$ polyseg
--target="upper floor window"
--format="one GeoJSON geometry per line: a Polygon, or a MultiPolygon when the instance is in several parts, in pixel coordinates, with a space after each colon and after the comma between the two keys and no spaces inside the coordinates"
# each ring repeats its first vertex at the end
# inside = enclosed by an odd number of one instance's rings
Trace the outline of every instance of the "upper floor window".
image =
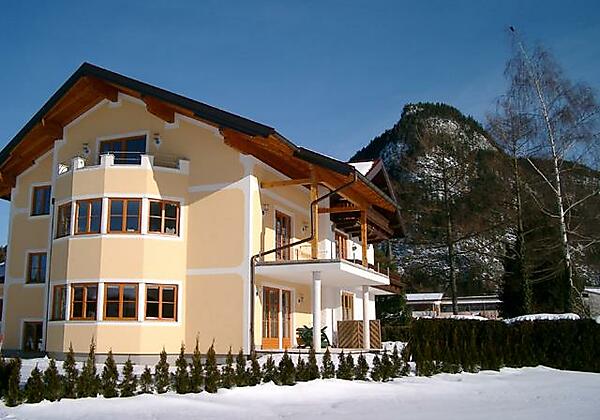
{"type": "Polygon", "coordinates": [[[66,298],[67,286],[65,285],[58,285],[54,287],[52,309],[52,320],[65,320],[66,316],[66,310],[67,296],[66,298]]]}
{"type": "MultiPolygon", "coordinates": [[[[287,215],[281,212],[276,211],[275,218],[275,229],[276,249],[286,245],[289,245],[291,237],[291,218],[287,215]]],[[[276,259],[281,260],[289,260],[290,254],[290,248],[284,248],[276,251],[276,259]]]]}
{"type": "Polygon", "coordinates": [[[141,160],[141,155],[146,153],[146,136],[138,136],[132,137],[102,141],[100,144],[100,154],[111,154],[115,156],[114,163],[117,164],[140,164],[141,160]]]}
{"type": "Polygon", "coordinates": [[[98,288],[97,284],[73,284],[71,291],[71,314],[70,318],[74,320],[96,320],[97,310],[97,296],[98,288]]]}
{"type": "Polygon", "coordinates": [[[335,231],[336,253],[336,258],[341,259],[347,259],[347,246],[348,236],[339,232],[335,231]]]}
{"type": "Polygon", "coordinates": [[[50,204],[51,188],[49,185],[33,187],[32,201],[31,214],[33,216],[44,215],[48,215],[50,211],[50,204]]]}
{"type": "Polygon", "coordinates": [[[109,232],[138,233],[140,232],[141,199],[110,199],[109,224],[109,232]]]}
{"type": "Polygon", "coordinates": [[[76,214],[76,234],[83,234],[100,233],[101,221],[102,203],[102,199],[94,199],[90,200],[83,200],[77,201],[76,214]]]}
{"type": "Polygon", "coordinates": [[[178,235],[179,231],[179,218],[180,210],[179,203],[175,202],[167,201],[151,200],[150,204],[149,223],[148,232],[169,234],[174,235],[178,235]]]}
{"type": "Polygon", "coordinates": [[[71,221],[71,203],[67,203],[58,207],[57,218],[56,237],[58,238],[70,235],[71,221]]]}
{"type": "Polygon", "coordinates": [[[43,283],[45,282],[46,276],[47,255],[44,251],[43,253],[29,253],[28,258],[28,266],[27,279],[26,281],[28,284],[43,283]]]}
{"type": "Polygon", "coordinates": [[[137,320],[137,304],[138,288],[137,284],[128,284],[107,284],[105,287],[104,319],[122,320],[137,320]]]}

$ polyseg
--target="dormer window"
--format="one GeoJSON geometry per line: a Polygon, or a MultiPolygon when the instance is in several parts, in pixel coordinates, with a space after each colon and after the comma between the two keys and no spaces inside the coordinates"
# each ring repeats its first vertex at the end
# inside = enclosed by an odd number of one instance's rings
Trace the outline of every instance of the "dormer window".
{"type": "Polygon", "coordinates": [[[141,162],[141,155],[146,153],[146,135],[140,136],[123,138],[103,141],[100,144],[100,155],[111,154],[115,156],[114,163],[117,164],[128,164],[139,165],[141,162]]]}

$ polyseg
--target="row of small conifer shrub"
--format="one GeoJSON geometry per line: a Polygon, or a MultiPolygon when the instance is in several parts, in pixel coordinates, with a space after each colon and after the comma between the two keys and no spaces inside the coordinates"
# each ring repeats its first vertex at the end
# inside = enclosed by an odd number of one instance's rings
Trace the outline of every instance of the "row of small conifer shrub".
{"type": "Polygon", "coordinates": [[[593,320],[588,319],[576,320],[542,320],[508,323],[490,320],[486,321],[447,319],[418,319],[411,322],[410,331],[410,338],[405,349],[406,357],[416,363],[416,374],[427,376],[441,372],[456,373],[461,371],[474,372],[481,370],[498,370],[503,367],[521,367],[542,365],[558,369],[594,372],[600,372],[600,325],[593,320]]]}
{"type": "Polygon", "coordinates": [[[0,359],[0,394],[7,406],[16,406],[23,402],[36,403],[44,400],[55,401],[65,398],[82,398],[102,395],[106,398],[129,397],[140,394],[155,393],[161,394],[171,390],[180,394],[206,392],[215,393],[218,389],[249,386],[272,382],[278,385],[292,385],[321,378],[325,379],[336,378],[348,380],[361,380],[386,381],[409,373],[408,365],[395,346],[391,354],[384,352],[381,357],[374,355],[371,368],[362,352],[355,361],[352,354],[339,353],[337,368],[333,362],[328,348],[324,354],[322,364],[318,365],[315,352],[311,349],[306,360],[299,355],[296,364],[286,350],[278,364],[269,355],[262,367],[255,352],[247,359],[241,349],[235,359],[230,348],[223,366],[218,366],[213,344],[203,359],[197,343],[189,363],[185,356],[185,348],[183,344],[175,364],[175,372],[170,372],[166,350],[162,351],[153,372],[147,365],[139,377],[134,372],[134,365],[129,358],[119,372],[111,350],[108,354],[102,371],[99,375],[96,368],[95,345],[92,341],[87,359],[79,371],[71,345],[63,365],[63,374],[59,372],[55,360],[51,359],[46,370],[42,372],[36,365],[22,390],[20,386],[21,359],[17,358],[9,360],[0,359]]]}

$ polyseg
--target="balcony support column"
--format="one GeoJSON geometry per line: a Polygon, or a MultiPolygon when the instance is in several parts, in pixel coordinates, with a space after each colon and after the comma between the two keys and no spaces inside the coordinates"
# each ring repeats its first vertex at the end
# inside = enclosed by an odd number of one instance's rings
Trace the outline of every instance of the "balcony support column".
{"type": "Polygon", "coordinates": [[[363,350],[370,350],[370,331],[369,308],[369,286],[364,285],[366,286],[362,286],[362,293],[363,315],[363,350]]]}
{"type": "Polygon", "coordinates": [[[312,229],[311,252],[311,259],[318,259],[319,233],[319,208],[318,203],[315,202],[318,198],[318,183],[316,182],[316,178],[313,170],[311,174],[310,197],[310,201],[316,203],[311,206],[312,229]]]}
{"type": "Polygon", "coordinates": [[[362,265],[368,268],[368,261],[367,252],[368,246],[367,223],[367,211],[362,209],[360,216],[361,237],[362,253],[362,265]]]}
{"type": "Polygon", "coordinates": [[[312,271],[312,284],[313,288],[312,292],[313,314],[313,346],[314,350],[318,352],[321,348],[321,336],[320,332],[321,328],[321,271],[312,271]]]}

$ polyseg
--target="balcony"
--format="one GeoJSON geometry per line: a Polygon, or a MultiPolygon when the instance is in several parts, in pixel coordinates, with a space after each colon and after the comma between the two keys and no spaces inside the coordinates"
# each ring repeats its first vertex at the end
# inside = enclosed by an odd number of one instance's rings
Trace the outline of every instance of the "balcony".
{"type": "Polygon", "coordinates": [[[185,173],[189,173],[189,161],[185,159],[179,158],[173,155],[163,154],[148,155],[137,152],[108,152],[96,156],[90,155],[86,157],[79,156],[73,157],[69,163],[59,163],[57,169],[57,175],[63,175],[69,172],[84,169],[88,169],[112,167],[135,167],[151,169],[179,171],[185,173]]]}

